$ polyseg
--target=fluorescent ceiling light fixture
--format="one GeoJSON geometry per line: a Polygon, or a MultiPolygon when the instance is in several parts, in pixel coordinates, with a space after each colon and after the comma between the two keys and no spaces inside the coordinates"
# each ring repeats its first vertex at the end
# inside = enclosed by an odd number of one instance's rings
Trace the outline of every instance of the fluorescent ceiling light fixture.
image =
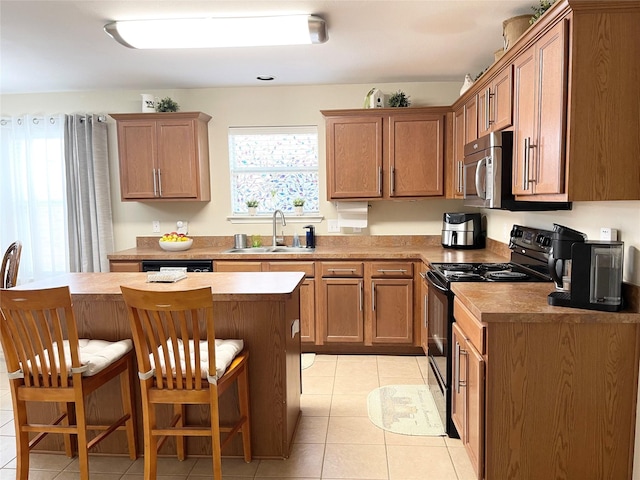
{"type": "Polygon", "coordinates": [[[191,19],[168,19],[117,21],[105,25],[104,30],[118,42],[130,48],[143,49],[200,48],[293,45],[324,43],[328,40],[325,22],[322,18],[310,15],[288,15],[284,16],[232,17],[219,17],[191,19]]]}

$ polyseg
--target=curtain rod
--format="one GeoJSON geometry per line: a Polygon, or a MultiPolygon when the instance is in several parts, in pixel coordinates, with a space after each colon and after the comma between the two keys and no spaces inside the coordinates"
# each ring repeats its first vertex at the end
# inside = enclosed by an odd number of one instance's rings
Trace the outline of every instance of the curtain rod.
{"type": "MultiPolygon", "coordinates": [[[[47,118],[50,124],[55,124],[58,119],[59,115],[49,115],[45,116],[33,116],[31,120],[36,125],[43,121],[47,118]]],[[[12,122],[12,118],[5,118],[0,119],[0,125],[4,126],[12,122]]],[[[97,115],[97,121],[104,124],[107,120],[105,115],[97,115]]],[[[83,122],[87,120],[91,121],[92,117],[90,113],[89,115],[83,115],[80,117],[80,121],[83,122]]],[[[23,116],[19,116],[16,121],[17,125],[22,125],[23,121],[23,116]]],[[[25,117],[29,115],[25,115],[25,117]]]]}

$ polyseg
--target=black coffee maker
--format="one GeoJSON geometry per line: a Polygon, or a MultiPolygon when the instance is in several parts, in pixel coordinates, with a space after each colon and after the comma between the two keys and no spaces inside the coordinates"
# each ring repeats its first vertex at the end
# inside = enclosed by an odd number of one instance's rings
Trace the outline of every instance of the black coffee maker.
{"type": "Polygon", "coordinates": [[[549,272],[559,290],[548,295],[548,301],[550,305],[608,311],[616,311],[622,309],[623,242],[603,241],[588,241],[585,234],[561,225],[554,224],[549,262],[549,272]]]}

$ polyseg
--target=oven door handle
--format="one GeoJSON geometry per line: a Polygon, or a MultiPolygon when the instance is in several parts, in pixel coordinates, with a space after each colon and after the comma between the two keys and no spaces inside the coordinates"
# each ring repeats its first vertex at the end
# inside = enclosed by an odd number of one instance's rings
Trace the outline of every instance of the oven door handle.
{"type": "Polygon", "coordinates": [[[428,271],[426,274],[425,278],[428,282],[430,286],[432,286],[444,294],[448,294],[450,290],[442,285],[440,283],[437,277],[432,272],[428,271]]]}

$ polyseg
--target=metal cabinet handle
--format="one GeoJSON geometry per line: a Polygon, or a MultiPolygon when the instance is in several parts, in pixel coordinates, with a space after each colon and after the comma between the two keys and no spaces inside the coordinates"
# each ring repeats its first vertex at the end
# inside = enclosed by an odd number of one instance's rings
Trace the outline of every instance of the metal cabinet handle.
{"type": "Polygon", "coordinates": [[[530,155],[531,149],[535,148],[536,145],[531,143],[531,138],[527,136],[524,140],[524,156],[523,179],[523,190],[529,190],[529,183],[534,182],[536,180],[530,177],[530,155]]]}
{"type": "Polygon", "coordinates": [[[405,273],[408,271],[405,269],[378,269],[377,272],[382,273],[405,273]]]}
{"type": "Polygon", "coordinates": [[[394,195],[395,191],[395,168],[391,168],[390,181],[390,194],[393,195],[394,195]]]}
{"type": "Polygon", "coordinates": [[[154,197],[157,197],[158,195],[157,190],[157,186],[156,169],[154,168],[152,169],[153,183],[153,193],[154,197]]]}
{"type": "Polygon", "coordinates": [[[458,161],[458,191],[461,192],[463,191],[463,163],[462,161],[458,161]]]}
{"type": "Polygon", "coordinates": [[[363,283],[361,280],[359,283],[359,310],[362,311],[363,309],[363,283]]]}
{"type": "Polygon", "coordinates": [[[428,333],[428,294],[424,294],[423,309],[423,321],[424,327],[427,331],[427,335],[428,333]]]}
{"type": "Polygon", "coordinates": [[[459,342],[456,342],[455,349],[456,366],[455,377],[455,385],[456,393],[460,393],[460,387],[466,387],[466,381],[460,381],[460,370],[461,356],[467,355],[467,352],[461,348],[459,342]]]}
{"type": "Polygon", "coordinates": [[[161,170],[159,169],[157,170],[158,182],[158,186],[159,196],[162,197],[162,187],[161,174],[161,170]]]}
{"type": "Polygon", "coordinates": [[[490,108],[490,100],[491,94],[490,87],[486,89],[485,96],[485,129],[488,130],[490,126],[491,121],[490,120],[489,110],[490,108]]]}
{"type": "Polygon", "coordinates": [[[382,167],[378,167],[378,183],[377,185],[378,195],[382,195],[382,167]]]}
{"type": "Polygon", "coordinates": [[[327,270],[330,272],[336,273],[341,272],[350,272],[354,274],[355,274],[356,270],[355,268],[328,268],[327,270]]]}
{"type": "Polygon", "coordinates": [[[372,311],[375,311],[375,294],[376,296],[375,289],[375,282],[373,281],[372,280],[371,285],[372,299],[372,303],[371,308],[372,306],[372,311]]]}

